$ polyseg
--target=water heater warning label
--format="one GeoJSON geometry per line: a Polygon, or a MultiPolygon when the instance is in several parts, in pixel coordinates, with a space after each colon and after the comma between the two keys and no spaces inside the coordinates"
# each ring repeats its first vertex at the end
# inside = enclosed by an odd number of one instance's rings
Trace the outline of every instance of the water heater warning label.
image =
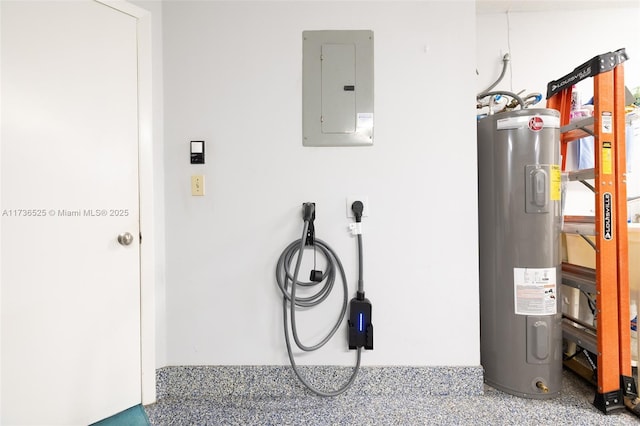
{"type": "Polygon", "coordinates": [[[556,268],[514,268],[514,296],[515,314],[520,315],[555,315],[557,312],[557,297],[556,268]]]}
{"type": "Polygon", "coordinates": [[[561,171],[559,165],[550,165],[550,200],[557,201],[561,200],[561,171]]]}

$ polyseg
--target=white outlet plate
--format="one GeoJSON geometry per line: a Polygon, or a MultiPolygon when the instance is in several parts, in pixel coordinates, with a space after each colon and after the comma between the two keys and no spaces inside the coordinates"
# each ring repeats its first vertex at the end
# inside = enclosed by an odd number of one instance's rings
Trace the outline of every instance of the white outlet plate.
{"type": "Polygon", "coordinates": [[[354,214],[351,208],[353,202],[357,201],[361,201],[363,204],[363,217],[369,217],[369,201],[367,196],[357,196],[348,196],[346,199],[346,213],[348,218],[355,218],[354,214]]]}

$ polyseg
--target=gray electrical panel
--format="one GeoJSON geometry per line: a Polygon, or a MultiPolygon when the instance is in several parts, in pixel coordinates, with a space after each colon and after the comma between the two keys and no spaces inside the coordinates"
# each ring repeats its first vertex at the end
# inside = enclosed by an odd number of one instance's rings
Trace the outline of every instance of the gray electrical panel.
{"type": "Polygon", "coordinates": [[[328,30],[324,31],[303,31],[303,146],[348,146],[369,145],[373,144],[373,32],[368,30],[328,30]]]}

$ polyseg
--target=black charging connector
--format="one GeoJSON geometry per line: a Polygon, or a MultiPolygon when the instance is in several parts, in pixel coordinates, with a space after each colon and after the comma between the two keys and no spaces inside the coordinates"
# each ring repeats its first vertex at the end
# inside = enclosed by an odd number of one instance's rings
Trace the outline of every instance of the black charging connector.
{"type": "Polygon", "coordinates": [[[303,220],[306,221],[313,221],[315,218],[315,203],[311,202],[307,202],[303,203],[303,220]]]}
{"type": "MultiPolygon", "coordinates": [[[[315,212],[315,203],[311,202],[304,202],[303,205],[303,220],[308,223],[307,227],[307,231],[305,239],[305,246],[315,246],[315,230],[314,221],[316,217],[315,212]]],[[[314,269],[310,273],[310,278],[309,278],[311,282],[321,282],[324,277],[323,271],[314,269]]],[[[315,254],[314,256],[314,267],[315,265],[315,254]]]]}
{"type": "Polygon", "coordinates": [[[358,296],[350,301],[350,310],[348,323],[349,329],[349,349],[356,349],[362,347],[366,349],[373,349],[373,336],[372,313],[372,306],[370,301],[364,297],[364,293],[358,291],[358,296]]]}
{"type": "Polygon", "coordinates": [[[306,238],[305,239],[305,246],[313,246],[315,243],[315,228],[314,223],[315,217],[315,203],[311,202],[304,202],[303,205],[303,221],[308,222],[306,238]]]}

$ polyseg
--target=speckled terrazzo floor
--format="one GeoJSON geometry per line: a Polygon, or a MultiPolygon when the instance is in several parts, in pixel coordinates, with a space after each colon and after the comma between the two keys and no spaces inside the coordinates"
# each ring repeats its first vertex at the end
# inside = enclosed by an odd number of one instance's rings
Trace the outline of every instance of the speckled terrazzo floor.
{"type": "MultiPolygon", "coordinates": [[[[288,382],[283,386],[277,386],[282,377],[275,377],[272,382],[246,380],[247,376],[239,370],[235,371],[236,378],[187,367],[169,367],[183,370],[159,373],[159,398],[156,404],[145,407],[152,425],[394,425],[640,425],[640,419],[624,409],[605,416],[591,404],[594,394],[593,388],[570,372],[564,371],[561,397],[550,400],[532,400],[515,397],[478,383],[477,370],[456,370],[453,374],[470,374],[471,388],[445,392],[436,384],[436,392],[430,384],[428,395],[420,392],[386,391],[375,388],[375,380],[388,383],[388,377],[380,378],[379,374],[365,371],[361,382],[356,381],[352,389],[340,396],[333,398],[321,398],[301,390],[296,382],[288,382]]],[[[420,374],[412,373],[411,379],[432,379],[432,373],[420,374]]],[[[288,375],[284,367],[274,376],[288,375]]],[[[400,369],[391,373],[407,374],[407,370],[400,369]]],[[[405,379],[399,377],[399,384],[405,379]]]]}

